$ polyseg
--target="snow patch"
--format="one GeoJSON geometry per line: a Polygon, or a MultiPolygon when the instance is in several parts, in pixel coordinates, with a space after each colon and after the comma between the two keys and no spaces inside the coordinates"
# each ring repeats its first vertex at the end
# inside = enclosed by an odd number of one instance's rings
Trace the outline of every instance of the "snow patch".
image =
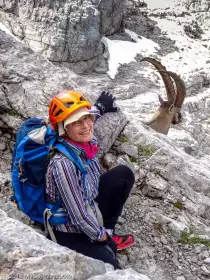
{"type": "Polygon", "coordinates": [[[18,41],[21,42],[21,40],[20,40],[15,36],[14,36],[8,28],[0,22],[0,29],[6,33],[14,38],[18,41]]]}
{"type": "Polygon", "coordinates": [[[182,1],[178,2],[174,0],[147,0],[146,2],[148,9],[152,10],[156,10],[156,9],[164,11],[164,10],[175,9],[176,7],[176,10],[182,10],[182,12],[185,8],[184,1],[182,4],[182,1]]]}
{"type": "Polygon", "coordinates": [[[160,48],[160,46],[156,43],[151,40],[146,38],[142,36],[139,36],[134,32],[127,29],[124,31],[131,37],[134,42],[123,41],[119,40],[111,40],[105,37],[102,38],[102,41],[107,48],[109,53],[109,62],[108,60],[109,68],[108,73],[111,78],[114,79],[116,74],[118,73],[118,68],[120,65],[129,63],[132,61],[136,61],[135,56],[139,53],[140,53],[144,56],[149,56],[152,54],[157,53],[157,52],[160,48]]]}

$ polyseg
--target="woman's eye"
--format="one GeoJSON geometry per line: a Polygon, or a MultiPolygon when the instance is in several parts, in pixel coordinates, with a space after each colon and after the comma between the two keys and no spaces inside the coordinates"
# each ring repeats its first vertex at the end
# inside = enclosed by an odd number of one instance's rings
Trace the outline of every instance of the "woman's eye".
{"type": "Polygon", "coordinates": [[[78,125],[79,123],[79,121],[77,121],[73,122],[74,125],[78,125]]]}

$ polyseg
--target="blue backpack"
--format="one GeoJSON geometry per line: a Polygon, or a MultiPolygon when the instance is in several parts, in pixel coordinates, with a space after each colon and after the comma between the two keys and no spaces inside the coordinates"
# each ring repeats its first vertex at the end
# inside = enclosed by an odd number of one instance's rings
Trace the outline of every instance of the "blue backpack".
{"type": "Polygon", "coordinates": [[[42,118],[32,118],[25,121],[20,127],[16,135],[16,142],[12,156],[12,186],[15,194],[10,199],[16,202],[20,210],[26,214],[33,221],[47,226],[48,230],[52,232],[50,226],[51,225],[66,224],[68,221],[68,217],[65,211],[62,207],[62,201],[59,200],[54,203],[47,202],[45,196],[45,186],[46,182],[45,177],[47,171],[47,167],[51,157],[56,151],[58,151],[66,155],[76,166],[81,172],[83,180],[85,180],[85,175],[87,174],[86,165],[83,164],[79,156],[68,144],[64,139],[58,136],[57,132],[51,129],[48,125],[46,119],[42,118]]]}

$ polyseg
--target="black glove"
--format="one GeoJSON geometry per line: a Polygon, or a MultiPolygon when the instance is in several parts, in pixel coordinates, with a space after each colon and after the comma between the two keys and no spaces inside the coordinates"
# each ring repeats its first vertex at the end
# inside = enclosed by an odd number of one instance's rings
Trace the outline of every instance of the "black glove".
{"type": "Polygon", "coordinates": [[[110,236],[108,236],[107,240],[107,244],[114,254],[115,258],[116,257],[117,249],[116,243],[114,242],[110,236]]]}
{"type": "Polygon", "coordinates": [[[108,234],[107,235],[107,239],[103,241],[98,242],[105,247],[107,249],[114,259],[116,258],[117,248],[116,244],[108,234]]]}
{"type": "Polygon", "coordinates": [[[117,112],[118,108],[113,105],[114,102],[116,98],[114,97],[108,92],[103,91],[97,100],[95,104],[95,105],[99,110],[101,115],[102,115],[107,112],[117,112]]]}

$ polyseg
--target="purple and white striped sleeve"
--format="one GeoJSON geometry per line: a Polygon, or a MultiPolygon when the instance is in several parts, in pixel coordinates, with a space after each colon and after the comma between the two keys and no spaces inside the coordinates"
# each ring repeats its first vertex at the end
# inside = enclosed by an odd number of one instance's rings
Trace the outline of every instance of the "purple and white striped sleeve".
{"type": "Polygon", "coordinates": [[[87,213],[85,206],[84,201],[79,183],[75,165],[67,158],[61,158],[63,159],[54,161],[53,165],[53,175],[58,189],[65,207],[67,211],[71,221],[71,223],[77,227],[87,235],[89,236],[91,240],[102,239],[103,235],[104,235],[105,229],[99,226],[97,220],[87,213]]]}
{"type": "Polygon", "coordinates": [[[95,105],[91,106],[91,109],[89,111],[90,113],[95,115],[95,121],[97,121],[101,116],[100,112],[96,106],[95,105]]]}

